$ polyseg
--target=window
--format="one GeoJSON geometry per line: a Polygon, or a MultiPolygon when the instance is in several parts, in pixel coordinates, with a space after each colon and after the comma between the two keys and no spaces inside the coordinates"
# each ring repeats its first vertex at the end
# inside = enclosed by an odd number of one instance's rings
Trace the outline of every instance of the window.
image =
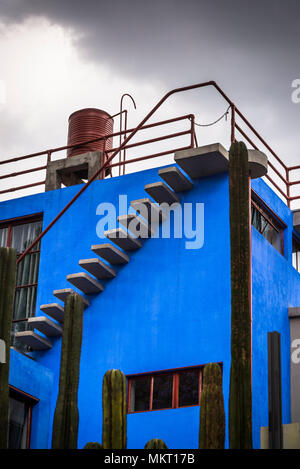
{"type": "Polygon", "coordinates": [[[202,383],[203,365],[195,367],[171,370],[147,374],[133,375],[127,376],[128,382],[128,399],[127,408],[129,413],[167,409],[200,405],[202,383]]]}
{"type": "Polygon", "coordinates": [[[9,440],[8,447],[11,449],[26,449],[30,448],[30,435],[31,431],[32,409],[33,407],[39,400],[29,395],[10,387],[9,410],[9,440]]]}
{"type": "MultiPolygon", "coordinates": [[[[23,319],[33,316],[35,311],[39,265],[40,253],[40,243],[38,243],[28,255],[24,258],[22,262],[18,264],[16,280],[16,284],[15,301],[13,315],[12,340],[12,345],[19,349],[24,349],[24,346],[17,342],[14,338],[14,333],[23,330],[27,329],[27,322],[23,319]]],[[[42,229],[42,217],[40,215],[17,219],[0,224],[0,246],[12,247],[16,249],[18,257],[29,246],[40,233],[42,229]]]]}
{"type": "Polygon", "coordinates": [[[293,237],[292,243],[293,248],[292,253],[292,264],[295,269],[299,272],[300,272],[300,240],[294,236],[293,237]]]}
{"type": "Polygon", "coordinates": [[[258,199],[252,197],[251,206],[251,223],[264,237],[277,251],[283,254],[283,230],[285,226],[282,222],[273,215],[268,210],[258,199]]]}

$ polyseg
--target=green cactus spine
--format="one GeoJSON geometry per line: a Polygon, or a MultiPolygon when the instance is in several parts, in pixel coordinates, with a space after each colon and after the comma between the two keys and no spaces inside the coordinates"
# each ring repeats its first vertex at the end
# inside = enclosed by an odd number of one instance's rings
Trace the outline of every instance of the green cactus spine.
{"type": "Polygon", "coordinates": [[[126,449],[127,439],[127,425],[126,402],[126,379],[123,373],[119,370],[110,370],[105,373],[103,380],[102,396],[103,410],[103,426],[102,430],[103,434],[103,449],[126,449]]]}
{"type": "Polygon", "coordinates": [[[1,247],[0,250],[0,339],[5,342],[1,344],[5,347],[5,363],[0,363],[0,449],[7,449],[8,445],[8,429],[9,407],[9,373],[10,351],[10,342],[11,326],[14,303],[14,299],[16,280],[16,251],[11,248],[5,248],[1,247]]]}
{"type": "Polygon", "coordinates": [[[102,445],[97,442],[88,442],[84,447],[83,449],[103,449],[102,445]]]}
{"type": "Polygon", "coordinates": [[[168,449],[167,445],[165,444],[163,440],[159,439],[152,439],[148,441],[145,446],[144,449],[152,450],[153,449],[168,449]]]}
{"type": "Polygon", "coordinates": [[[77,402],[81,348],[82,338],[83,316],[83,299],[77,294],[72,294],[67,297],[65,304],[64,322],[63,329],[60,370],[59,389],[53,423],[52,449],[77,449],[77,443],[79,416],[77,402]]]}
{"type": "Polygon", "coordinates": [[[205,366],[203,376],[203,389],[201,395],[200,418],[199,445],[199,449],[224,449],[225,439],[225,418],[224,403],[222,385],[222,372],[220,366],[216,363],[210,363],[205,366]]]}
{"type": "Polygon", "coordinates": [[[250,239],[249,216],[249,183],[248,152],[244,143],[236,142],[231,145],[229,157],[229,183],[230,217],[231,270],[231,359],[230,382],[229,415],[229,437],[231,449],[252,449],[252,408],[251,375],[251,329],[250,306],[250,239]]]}

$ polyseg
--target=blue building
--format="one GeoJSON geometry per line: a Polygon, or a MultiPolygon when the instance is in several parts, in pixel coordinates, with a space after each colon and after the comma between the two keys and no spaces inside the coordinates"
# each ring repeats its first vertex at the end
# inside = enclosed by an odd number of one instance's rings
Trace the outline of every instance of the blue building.
{"type": "MultiPolygon", "coordinates": [[[[198,448],[199,416],[203,366],[211,361],[221,363],[227,428],[230,366],[230,318],[231,312],[228,153],[219,143],[177,152],[174,164],[94,181],[57,222],[19,265],[13,325],[10,370],[11,403],[10,422],[10,447],[50,448],[53,418],[58,390],[64,300],[72,289],[82,294],[86,301],[83,331],[78,402],[80,418],[78,448],[82,448],[88,441],[102,441],[102,379],[107,369],[118,368],[126,374],[128,386],[128,448],[142,448],[150,438],[162,438],[169,448],[198,448]],[[162,202],[174,205],[170,213],[166,213],[158,226],[142,223],[142,207],[157,207],[162,202]],[[156,235],[143,238],[135,236],[142,227],[147,234],[156,228],[156,235]],[[124,230],[124,237],[114,238],[115,230],[124,230]]],[[[267,333],[275,330],[281,333],[282,392],[282,424],[294,422],[291,398],[290,329],[289,308],[296,308],[300,303],[300,284],[298,254],[300,250],[300,239],[293,221],[293,212],[261,177],[251,180],[252,208],[251,248],[252,254],[252,364],[253,448],[261,448],[260,428],[268,426],[268,372],[267,333]]],[[[0,202],[0,245],[15,247],[20,255],[66,205],[82,186],[77,184],[0,202]]],[[[262,158],[261,167],[264,172],[265,162],[262,158]]],[[[228,448],[228,433],[226,429],[226,444],[228,448]]]]}

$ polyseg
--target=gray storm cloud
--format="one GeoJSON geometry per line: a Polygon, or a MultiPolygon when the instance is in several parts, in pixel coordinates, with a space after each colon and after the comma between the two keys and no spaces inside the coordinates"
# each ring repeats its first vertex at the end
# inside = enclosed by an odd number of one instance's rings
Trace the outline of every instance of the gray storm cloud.
{"type": "Polygon", "coordinates": [[[291,102],[291,82],[300,76],[299,63],[300,1],[262,0],[258,1],[238,0],[184,0],[121,1],[73,0],[56,1],[42,0],[8,0],[0,2],[0,16],[8,23],[20,22],[32,16],[43,16],[55,23],[71,28],[77,37],[76,45],[82,56],[95,62],[107,63],[118,73],[146,80],[158,79],[168,88],[211,79],[216,80],[244,110],[249,109],[250,117],[263,128],[266,114],[273,116],[271,127],[266,129],[267,135],[293,142],[295,153],[287,156],[294,161],[300,156],[298,135],[300,107],[291,102]]]}

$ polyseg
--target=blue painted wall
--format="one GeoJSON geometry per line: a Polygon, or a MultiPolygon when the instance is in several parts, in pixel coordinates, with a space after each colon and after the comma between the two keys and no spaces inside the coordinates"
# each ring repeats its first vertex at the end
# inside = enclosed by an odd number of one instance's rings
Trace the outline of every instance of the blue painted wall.
{"type": "MultiPolygon", "coordinates": [[[[230,264],[228,174],[196,181],[193,190],[181,195],[182,202],[204,203],[204,246],[198,250],[185,250],[186,239],[152,239],[145,241],[142,249],[130,255],[130,264],[119,268],[115,280],[105,282],[105,291],[99,295],[90,295],[91,306],[85,311],[79,391],[79,404],[80,420],[78,445],[82,448],[87,441],[101,441],[102,410],[101,406],[102,378],[107,369],[118,368],[129,374],[204,364],[208,362],[223,362],[223,383],[226,417],[228,406],[230,362],[230,264]]],[[[253,432],[255,448],[260,446],[259,427],[267,424],[267,331],[276,330],[282,333],[283,417],[284,423],[290,422],[289,341],[288,306],[296,306],[300,299],[299,274],[291,267],[291,241],[292,219],[290,211],[262,181],[254,181],[253,187],[288,225],[285,236],[287,246],[286,257],[281,256],[256,230],[252,228],[253,278],[253,432]]],[[[111,202],[118,206],[118,194],[126,194],[129,201],[145,197],[144,184],[159,181],[157,168],[103,181],[95,181],[47,235],[42,242],[37,308],[41,304],[55,301],[52,290],[69,287],[65,275],[81,271],[78,260],[95,256],[90,251],[90,245],[103,242],[96,236],[96,225],[100,218],[95,213],[100,202],[111,202]]],[[[170,448],[194,448],[198,447],[199,407],[186,408],[128,415],[128,448],[141,448],[151,438],[162,437],[170,448]]],[[[45,227],[80,188],[77,186],[1,203],[0,216],[1,220],[43,211],[45,227]]],[[[38,366],[53,373],[53,388],[48,382],[51,423],[57,396],[61,341],[55,339],[51,351],[34,353],[38,366]]],[[[51,443],[51,432],[43,419],[43,438],[48,438],[49,448],[51,443]]],[[[33,442],[37,445],[37,422],[33,428],[33,442]]],[[[19,379],[17,361],[11,380],[19,379]]]]}

